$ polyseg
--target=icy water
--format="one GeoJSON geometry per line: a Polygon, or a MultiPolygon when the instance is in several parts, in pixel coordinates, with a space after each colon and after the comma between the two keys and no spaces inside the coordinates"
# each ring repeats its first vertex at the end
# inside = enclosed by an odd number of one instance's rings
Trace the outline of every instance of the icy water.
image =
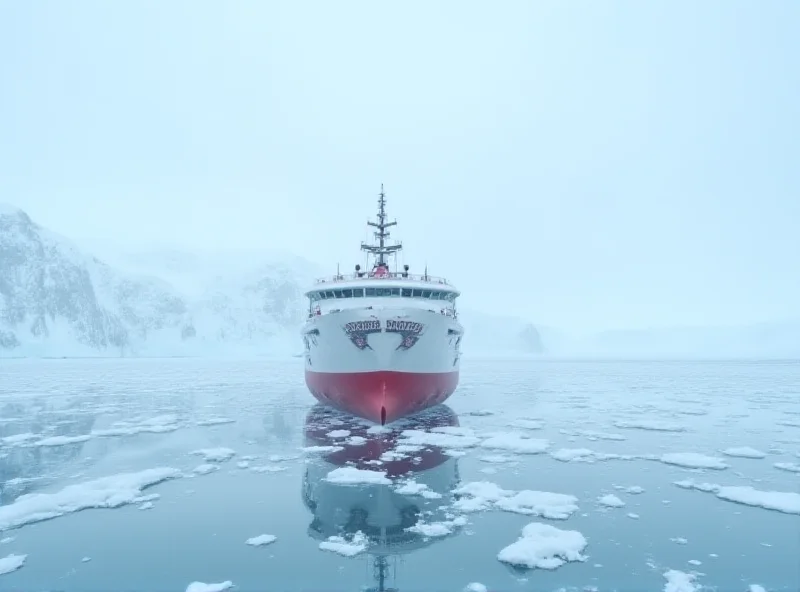
{"type": "Polygon", "coordinates": [[[302,384],[302,360],[238,362],[176,359],[0,361],[0,591],[157,591],[203,590],[268,591],[349,591],[382,586],[403,591],[599,590],[684,592],[705,586],[719,591],[800,590],[800,364],[784,362],[557,362],[464,360],[461,387],[445,406],[382,431],[315,405],[302,384]]]}

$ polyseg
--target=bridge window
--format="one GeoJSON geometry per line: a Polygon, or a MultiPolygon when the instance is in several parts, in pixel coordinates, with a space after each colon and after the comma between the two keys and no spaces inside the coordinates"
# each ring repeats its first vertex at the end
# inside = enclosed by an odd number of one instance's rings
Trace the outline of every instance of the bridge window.
{"type": "Polygon", "coordinates": [[[351,289],[345,289],[341,291],[344,298],[349,298],[353,297],[353,290],[351,289]]]}
{"type": "Polygon", "coordinates": [[[405,297],[411,297],[412,295],[412,289],[407,288],[403,288],[402,291],[402,296],[405,297]]]}
{"type": "Polygon", "coordinates": [[[365,288],[366,296],[369,297],[373,296],[372,297],[376,296],[376,288],[365,288]]]}
{"type": "Polygon", "coordinates": [[[343,291],[341,290],[334,290],[334,297],[337,298],[343,298],[343,291]]]}
{"type": "Polygon", "coordinates": [[[363,297],[364,295],[364,289],[362,288],[357,288],[352,290],[354,298],[355,297],[363,297]]]}

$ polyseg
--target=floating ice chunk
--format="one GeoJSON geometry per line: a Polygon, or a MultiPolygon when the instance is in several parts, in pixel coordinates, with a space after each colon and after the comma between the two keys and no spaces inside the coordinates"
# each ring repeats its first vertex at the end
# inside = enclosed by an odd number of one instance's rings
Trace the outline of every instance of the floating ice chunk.
{"type": "Polygon", "coordinates": [[[722,451],[722,454],[733,457],[756,459],[762,459],[766,457],[766,453],[750,447],[731,447],[733,448],[728,448],[722,451]]]}
{"type": "Polygon", "coordinates": [[[688,539],[681,537],[675,537],[677,538],[672,538],[669,540],[678,544],[684,545],[688,543],[688,539]]]}
{"type": "Polygon", "coordinates": [[[345,449],[343,446],[308,446],[302,448],[302,451],[306,453],[326,453],[337,452],[345,449]]]}
{"type": "Polygon", "coordinates": [[[401,495],[417,496],[421,496],[427,499],[438,499],[442,497],[442,495],[429,489],[427,485],[410,480],[395,489],[395,492],[401,495]]]}
{"type": "Polygon", "coordinates": [[[14,539],[14,537],[5,537],[1,539],[0,540],[0,544],[7,544],[13,541],[14,539]]]}
{"type": "Polygon", "coordinates": [[[506,455],[487,455],[479,458],[479,460],[483,462],[499,464],[506,463],[513,463],[518,462],[517,457],[506,455]]]}
{"type": "Polygon", "coordinates": [[[340,429],[342,430],[333,430],[327,433],[328,437],[336,439],[341,438],[345,438],[351,435],[351,430],[346,430],[340,429]]]}
{"type": "Polygon", "coordinates": [[[83,557],[81,560],[82,563],[86,563],[91,561],[91,558],[89,557],[83,557]]]}
{"type": "Polygon", "coordinates": [[[561,433],[572,436],[580,436],[585,437],[591,440],[625,441],[627,439],[625,436],[618,434],[593,431],[589,430],[560,430],[561,433]]]}
{"type": "Polygon", "coordinates": [[[555,451],[550,452],[550,456],[556,460],[563,462],[594,462],[594,453],[592,450],[583,448],[573,449],[562,448],[555,451]]]}
{"type": "Polygon", "coordinates": [[[494,412],[489,410],[476,410],[468,412],[467,412],[463,415],[470,416],[482,417],[495,415],[494,414],[494,412]]]}
{"type": "Polygon", "coordinates": [[[550,441],[543,439],[531,439],[514,433],[508,434],[498,434],[481,442],[481,447],[489,449],[505,450],[521,454],[537,454],[545,452],[550,447],[550,441]]]}
{"type": "Polygon", "coordinates": [[[50,447],[66,445],[85,442],[91,439],[91,435],[82,435],[78,436],[52,436],[38,441],[33,444],[35,446],[50,447]]]}
{"type": "Polygon", "coordinates": [[[497,558],[502,562],[530,569],[555,569],[570,561],[585,561],[586,557],[580,553],[588,546],[585,537],[578,531],[562,530],[547,524],[533,522],[525,526],[522,531],[522,535],[519,540],[506,547],[499,552],[497,558]]]}
{"type": "Polygon", "coordinates": [[[695,592],[700,589],[695,585],[696,575],[687,573],[677,570],[667,570],[663,575],[667,581],[664,588],[664,592],[695,592]]]}
{"type": "Polygon", "coordinates": [[[617,508],[624,507],[625,503],[618,497],[612,494],[608,494],[601,497],[597,500],[600,505],[613,508],[617,508]]]}
{"type": "Polygon", "coordinates": [[[19,497],[13,503],[0,507],[0,531],[10,529],[91,508],[115,508],[131,503],[141,495],[143,489],[167,480],[181,477],[181,472],[176,468],[156,468],[133,473],[125,473],[97,479],[83,483],[68,486],[55,493],[45,493],[27,494],[19,497]]]}
{"type": "Polygon", "coordinates": [[[386,426],[375,425],[370,427],[365,431],[369,434],[374,435],[391,433],[392,429],[386,426]]]}
{"type": "Polygon", "coordinates": [[[729,467],[724,463],[722,459],[697,453],[670,453],[662,455],[659,459],[662,463],[674,465],[689,468],[706,469],[723,470],[729,467]]]}
{"type": "Polygon", "coordinates": [[[346,441],[347,445],[359,446],[367,443],[367,439],[361,436],[350,436],[346,441]]]}
{"type": "Polygon", "coordinates": [[[515,494],[513,491],[504,490],[494,483],[486,481],[472,482],[464,484],[453,490],[454,494],[462,496],[469,496],[458,499],[454,502],[453,507],[458,510],[464,512],[476,512],[488,509],[492,504],[500,499],[515,494]]]}
{"type": "Polygon", "coordinates": [[[774,467],[780,470],[796,473],[800,473],[800,464],[779,462],[780,463],[774,463],[774,467]]]}
{"type": "Polygon", "coordinates": [[[244,456],[240,456],[241,461],[245,461],[249,462],[252,461],[257,460],[258,456],[254,455],[242,455],[244,456]]]}
{"type": "Polygon", "coordinates": [[[369,484],[391,484],[391,480],[387,477],[385,472],[360,469],[353,467],[340,467],[329,472],[325,480],[332,483],[348,485],[369,484]]]}
{"type": "Polygon", "coordinates": [[[660,420],[637,420],[635,421],[619,421],[614,424],[616,427],[624,429],[637,429],[654,431],[677,432],[682,432],[686,431],[686,428],[680,425],[660,420]]]}
{"type": "Polygon", "coordinates": [[[628,513],[627,516],[628,517],[632,519],[638,519],[640,518],[639,514],[633,513],[628,513]]]}
{"type": "Polygon", "coordinates": [[[452,433],[430,432],[419,430],[404,430],[400,436],[402,444],[408,444],[422,446],[432,446],[450,449],[456,449],[474,447],[480,443],[480,439],[474,436],[466,436],[452,433]]]}
{"type": "Polygon", "coordinates": [[[4,575],[15,571],[19,569],[24,565],[27,555],[16,555],[12,554],[0,559],[0,575],[4,575]]]}
{"type": "Polygon", "coordinates": [[[241,460],[236,463],[236,466],[241,469],[246,469],[250,467],[250,462],[245,460],[241,460]]]}
{"type": "Polygon", "coordinates": [[[525,419],[518,419],[511,422],[511,426],[526,429],[536,430],[544,428],[544,424],[541,420],[525,419]]]}
{"type": "Polygon", "coordinates": [[[453,532],[451,525],[445,522],[426,523],[422,522],[419,522],[413,526],[406,529],[407,531],[416,533],[430,538],[447,536],[453,532]]]}
{"type": "Polygon", "coordinates": [[[21,434],[17,434],[0,438],[0,442],[1,442],[7,445],[13,445],[28,441],[36,438],[38,435],[31,433],[23,433],[21,434]]]}
{"type": "Polygon", "coordinates": [[[565,520],[578,510],[577,498],[571,495],[531,490],[523,490],[511,496],[502,497],[495,502],[495,506],[502,510],[527,515],[531,515],[550,519],[565,520]]]}
{"type": "Polygon", "coordinates": [[[294,454],[296,455],[270,455],[267,460],[270,462],[282,462],[286,461],[295,460],[302,458],[302,455],[294,454]]]}
{"type": "Polygon", "coordinates": [[[690,559],[692,560],[688,560],[688,562],[689,564],[697,566],[702,565],[702,562],[698,560],[694,559],[690,559]]]}
{"type": "Polygon", "coordinates": [[[362,531],[357,531],[352,537],[350,541],[340,536],[332,536],[319,544],[319,549],[330,551],[348,557],[352,557],[366,551],[368,544],[368,540],[362,531]]]}
{"type": "Polygon", "coordinates": [[[224,417],[211,417],[204,419],[198,420],[196,423],[197,426],[212,426],[226,424],[235,423],[237,420],[224,417]]]}
{"type": "Polygon", "coordinates": [[[765,588],[763,586],[756,584],[751,584],[749,587],[748,592],[767,592],[765,588]]]}
{"type": "Polygon", "coordinates": [[[718,498],[740,504],[791,514],[800,514],[800,494],[793,492],[764,491],[755,489],[749,486],[723,486],[707,483],[696,483],[691,480],[677,481],[673,484],[685,489],[693,489],[709,493],[715,493],[718,498]]]}
{"type": "Polygon", "coordinates": [[[203,456],[206,462],[224,462],[231,459],[236,454],[235,451],[229,448],[220,447],[218,448],[212,448],[195,450],[189,453],[195,455],[203,456]]]}
{"type": "Polygon", "coordinates": [[[285,466],[266,465],[261,466],[253,466],[248,469],[251,471],[257,473],[274,473],[281,472],[287,470],[285,466]]]}
{"type": "Polygon", "coordinates": [[[186,592],[225,592],[233,587],[233,583],[229,581],[218,583],[211,583],[193,582],[186,588],[186,592]]]}
{"type": "Polygon", "coordinates": [[[238,420],[231,418],[217,416],[196,420],[195,424],[198,426],[211,426],[227,424],[235,423],[238,420]]]}
{"type": "Polygon", "coordinates": [[[140,510],[148,510],[153,508],[154,506],[153,502],[148,501],[143,503],[137,508],[140,510]]]}
{"type": "Polygon", "coordinates": [[[644,493],[645,489],[640,486],[629,486],[631,487],[623,488],[623,492],[636,495],[644,493]]]}
{"type": "Polygon", "coordinates": [[[247,545],[259,547],[274,543],[278,538],[274,535],[267,534],[263,534],[258,536],[247,539],[246,542],[247,545]]]}
{"type": "Polygon", "coordinates": [[[466,437],[474,437],[475,435],[474,431],[470,428],[458,426],[439,426],[431,429],[430,432],[435,433],[440,433],[466,437]]]}
{"type": "Polygon", "coordinates": [[[192,470],[193,473],[200,475],[206,475],[210,473],[219,469],[218,465],[207,463],[199,465],[192,470]]]}
{"type": "Polygon", "coordinates": [[[480,583],[474,582],[469,584],[464,588],[464,592],[488,592],[488,588],[484,585],[480,583]]]}

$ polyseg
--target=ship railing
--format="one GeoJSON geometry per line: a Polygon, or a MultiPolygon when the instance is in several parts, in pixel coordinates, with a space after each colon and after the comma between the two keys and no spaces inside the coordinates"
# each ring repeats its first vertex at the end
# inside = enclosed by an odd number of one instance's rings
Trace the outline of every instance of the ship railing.
{"type": "Polygon", "coordinates": [[[324,278],[317,279],[316,284],[332,283],[356,280],[392,280],[417,281],[431,284],[450,285],[448,281],[444,278],[425,274],[414,274],[403,272],[387,272],[381,275],[377,275],[372,272],[355,272],[348,274],[341,274],[324,278]]]}

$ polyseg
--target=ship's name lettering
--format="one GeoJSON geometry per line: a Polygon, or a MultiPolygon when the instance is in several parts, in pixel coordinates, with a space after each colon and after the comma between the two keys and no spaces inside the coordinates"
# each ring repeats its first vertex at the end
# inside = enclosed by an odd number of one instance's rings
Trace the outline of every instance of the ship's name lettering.
{"type": "Polygon", "coordinates": [[[409,321],[386,320],[386,332],[420,333],[424,327],[421,323],[409,321]]]}
{"type": "Polygon", "coordinates": [[[345,326],[345,330],[348,334],[353,333],[376,332],[381,331],[380,320],[368,320],[366,321],[358,321],[347,323],[345,326]]]}

